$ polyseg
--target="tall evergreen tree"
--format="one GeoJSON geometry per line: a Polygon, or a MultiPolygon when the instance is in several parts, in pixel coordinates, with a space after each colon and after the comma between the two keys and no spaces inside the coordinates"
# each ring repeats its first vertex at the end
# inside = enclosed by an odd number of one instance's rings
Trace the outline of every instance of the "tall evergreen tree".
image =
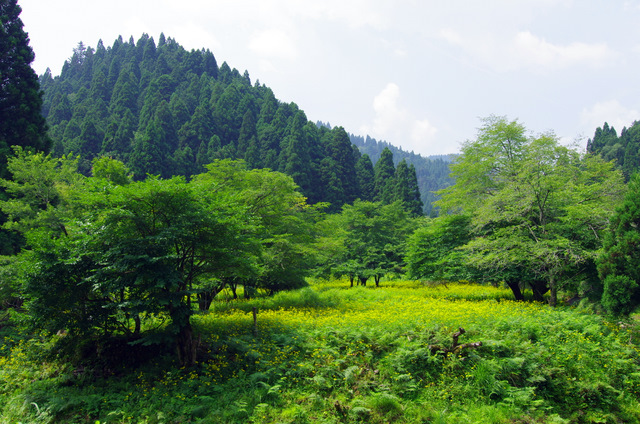
{"type": "Polygon", "coordinates": [[[611,126],[611,128],[607,122],[605,122],[602,128],[598,127],[595,132],[594,138],[588,140],[587,145],[587,152],[592,153],[601,153],[604,147],[615,144],[618,140],[618,137],[615,128],[611,126]]]}
{"type": "Polygon", "coordinates": [[[328,137],[326,146],[327,154],[335,162],[336,170],[336,174],[341,183],[342,189],[342,195],[338,207],[345,203],[351,203],[357,198],[357,182],[355,170],[355,159],[353,153],[352,144],[348,135],[343,127],[336,127],[331,132],[331,137],[328,137]]]}
{"type": "Polygon", "coordinates": [[[385,148],[381,154],[380,158],[376,163],[374,167],[374,200],[388,204],[392,202],[394,198],[394,181],[395,169],[393,161],[393,155],[389,148],[385,148]]]}
{"type": "Polygon", "coordinates": [[[406,201],[406,205],[408,213],[415,216],[423,215],[424,205],[421,199],[421,195],[415,167],[413,164],[410,164],[408,170],[408,176],[409,196],[406,201]]]}
{"type": "Polygon", "coordinates": [[[362,154],[356,164],[356,175],[359,189],[360,199],[364,201],[373,201],[375,184],[374,181],[374,170],[372,162],[368,154],[362,154]]]}
{"type": "Polygon", "coordinates": [[[394,178],[393,200],[399,200],[404,204],[408,201],[410,197],[409,192],[409,169],[405,158],[398,163],[395,171],[394,178]]]}
{"type": "Polygon", "coordinates": [[[307,120],[305,115],[302,111],[298,111],[287,130],[288,134],[284,141],[285,146],[281,153],[280,171],[292,177],[295,182],[301,189],[307,197],[312,187],[310,163],[311,161],[308,144],[303,127],[307,120]]]}
{"type": "MultiPolygon", "coordinates": [[[[14,155],[10,146],[19,146],[47,152],[52,143],[46,132],[46,122],[41,113],[43,100],[37,75],[30,65],[35,57],[29,43],[28,35],[23,29],[23,23],[19,17],[21,10],[16,0],[0,0],[0,178],[11,178],[7,166],[8,158],[14,155]]],[[[15,253],[19,249],[20,239],[15,233],[0,230],[0,255],[15,253]]],[[[0,213],[0,225],[5,221],[5,216],[0,213]]],[[[0,190],[0,201],[5,197],[4,190],[0,190]]]]}
{"type": "Polygon", "coordinates": [[[46,134],[46,123],[44,118],[41,114],[42,96],[37,75],[30,65],[35,57],[29,43],[28,35],[23,29],[23,23],[19,17],[21,10],[16,0],[0,0],[0,178],[7,177],[7,156],[11,154],[10,146],[16,145],[41,151],[48,151],[52,142],[46,134]]]}
{"type": "Polygon", "coordinates": [[[633,174],[628,184],[628,190],[623,201],[618,207],[615,214],[611,220],[608,231],[605,235],[603,248],[598,259],[598,269],[600,277],[604,283],[604,291],[602,297],[602,305],[612,314],[628,314],[640,304],[640,251],[638,247],[640,243],[640,174],[633,174]]]}
{"type": "Polygon", "coordinates": [[[624,134],[621,138],[621,143],[624,147],[624,153],[623,160],[621,164],[622,170],[626,180],[630,179],[631,175],[640,170],[640,123],[636,122],[629,128],[625,130],[624,134]]]}
{"type": "Polygon", "coordinates": [[[238,146],[237,150],[238,156],[242,158],[246,155],[247,150],[251,144],[256,142],[252,139],[257,139],[257,133],[254,116],[253,112],[248,108],[244,114],[242,124],[240,128],[239,136],[237,146],[238,146]]]}

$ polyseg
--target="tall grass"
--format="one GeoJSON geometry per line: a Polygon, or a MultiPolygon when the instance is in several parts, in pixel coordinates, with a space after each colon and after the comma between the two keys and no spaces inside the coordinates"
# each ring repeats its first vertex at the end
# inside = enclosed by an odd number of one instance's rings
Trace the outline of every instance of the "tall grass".
{"type": "Polygon", "coordinates": [[[624,325],[573,309],[550,309],[542,304],[510,302],[510,293],[498,288],[460,284],[433,287],[417,282],[400,281],[384,282],[382,288],[349,288],[347,281],[314,283],[309,288],[248,301],[216,302],[211,313],[195,315],[193,321],[202,343],[200,362],[193,369],[178,369],[166,358],[112,376],[95,370],[73,368],[51,357],[43,362],[42,352],[51,350],[54,339],[44,338],[11,342],[0,350],[0,405],[0,422],[49,422],[224,423],[392,423],[538,423],[639,422],[640,373],[637,329],[631,322],[624,325]],[[462,327],[467,331],[458,338],[458,345],[480,341],[482,345],[455,350],[453,335],[462,327]],[[253,324],[253,308],[257,308],[257,327],[253,324]]]}

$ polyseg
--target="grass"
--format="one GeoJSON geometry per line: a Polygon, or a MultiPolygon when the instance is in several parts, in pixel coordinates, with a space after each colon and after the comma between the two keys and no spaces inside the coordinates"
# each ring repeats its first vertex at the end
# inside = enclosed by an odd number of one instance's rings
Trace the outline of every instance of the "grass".
{"type": "Polygon", "coordinates": [[[0,422],[157,423],[584,423],[639,423],[640,373],[636,324],[622,325],[577,309],[559,308],[553,310],[542,304],[512,302],[509,290],[465,284],[434,286],[408,281],[384,281],[381,288],[348,288],[348,282],[317,282],[308,288],[249,301],[222,301],[213,305],[211,313],[193,316],[193,324],[202,341],[201,361],[192,369],[178,369],[167,355],[137,367],[106,372],[96,369],[73,367],[51,355],[56,349],[56,337],[6,337],[0,351],[0,422]],[[457,343],[482,342],[482,346],[465,348],[454,354],[452,335],[461,327],[466,330],[457,343]],[[254,332],[252,309],[258,307],[257,336],[254,332]]]}

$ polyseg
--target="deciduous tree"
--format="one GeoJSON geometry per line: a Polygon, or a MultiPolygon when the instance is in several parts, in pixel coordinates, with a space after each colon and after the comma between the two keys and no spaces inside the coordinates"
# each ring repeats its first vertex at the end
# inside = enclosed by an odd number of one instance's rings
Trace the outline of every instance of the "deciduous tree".
{"type": "Polygon", "coordinates": [[[582,155],[560,144],[554,134],[545,134],[535,137],[527,135],[524,126],[517,121],[510,121],[503,117],[493,116],[484,120],[477,139],[463,144],[462,154],[451,169],[457,184],[439,192],[442,197],[438,204],[443,212],[471,214],[474,238],[463,247],[470,264],[483,270],[488,278],[494,282],[505,281],[514,291],[514,295],[519,299],[521,283],[528,283],[538,292],[550,291],[549,304],[556,305],[558,290],[570,283],[570,276],[592,279],[593,263],[602,232],[606,227],[623,186],[621,174],[612,165],[593,155],[582,155]]]}

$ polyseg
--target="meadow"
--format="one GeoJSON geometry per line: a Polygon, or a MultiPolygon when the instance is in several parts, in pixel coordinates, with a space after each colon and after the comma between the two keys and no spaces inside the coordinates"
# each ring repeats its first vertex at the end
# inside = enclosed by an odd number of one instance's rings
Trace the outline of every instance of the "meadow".
{"type": "Polygon", "coordinates": [[[634,322],[613,322],[585,308],[559,307],[551,310],[546,304],[512,301],[509,289],[467,284],[430,285],[409,281],[383,281],[382,287],[348,287],[348,281],[319,281],[301,290],[248,300],[231,300],[221,296],[209,312],[192,317],[200,342],[200,359],[196,367],[181,369],[175,365],[171,354],[146,358],[142,346],[139,361],[104,359],[102,366],[60,360],[60,352],[65,350],[64,336],[27,337],[5,329],[0,354],[0,422],[13,423],[379,423],[640,423],[640,334],[634,322]],[[253,309],[258,311],[254,325],[253,309]]]}

